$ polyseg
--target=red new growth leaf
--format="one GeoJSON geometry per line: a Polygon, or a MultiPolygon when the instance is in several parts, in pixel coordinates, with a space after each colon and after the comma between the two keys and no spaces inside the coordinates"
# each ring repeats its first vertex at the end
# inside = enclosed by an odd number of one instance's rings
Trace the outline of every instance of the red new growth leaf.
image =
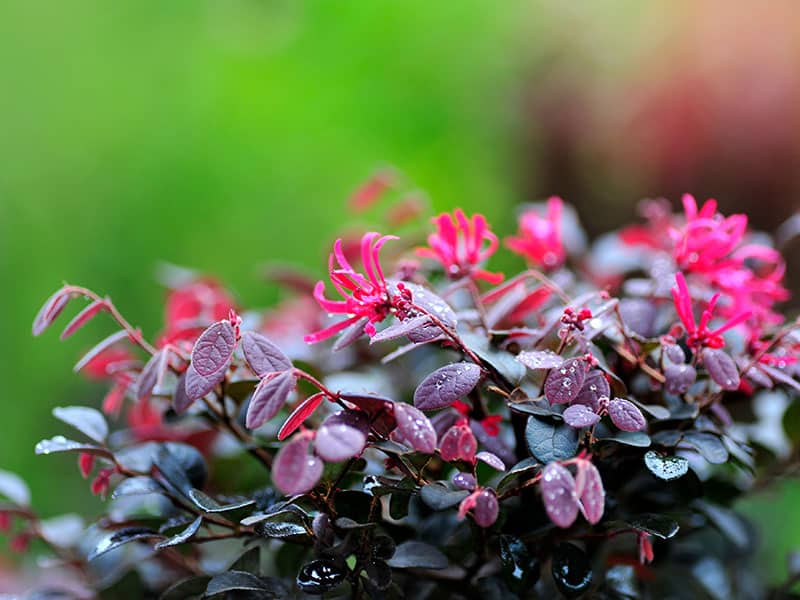
{"type": "Polygon", "coordinates": [[[599,472],[593,463],[589,460],[585,459],[580,459],[577,464],[578,470],[575,478],[576,486],[576,494],[580,502],[579,507],[586,520],[591,524],[597,524],[604,514],[605,492],[599,472]]]}
{"type": "Polygon", "coordinates": [[[547,514],[553,523],[562,528],[569,528],[574,522],[577,517],[579,506],[578,499],[575,492],[575,481],[571,473],[560,464],[554,462],[547,465],[543,470],[541,484],[542,497],[547,514]]]}
{"type": "Polygon", "coordinates": [[[475,462],[475,455],[477,448],[477,441],[465,419],[448,429],[442,437],[440,444],[440,454],[443,460],[447,461],[458,460],[464,460],[471,463],[475,462]]]}
{"type": "Polygon", "coordinates": [[[94,455],[87,453],[80,453],[78,459],[79,469],[84,479],[86,479],[92,471],[94,463],[94,455]]]}
{"type": "Polygon", "coordinates": [[[185,385],[188,398],[193,401],[201,398],[213,390],[215,386],[223,380],[231,362],[236,342],[234,329],[229,320],[222,320],[213,324],[204,331],[196,342],[192,350],[191,363],[187,372],[185,385]]]}
{"type": "Polygon", "coordinates": [[[108,299],[104,299],[100,300],[96,300],[88,305],[70,321],[61,334],[60,339],[64,340],[69,337],[95,316],[100,312],[108,308],[108,299]]]}
{"type": "Polygon", "coordinates": [[[304,421],[310,417],[326,396],[323,392],[319,392],[307,398],[297,406],[284,423],[277,434],[278,440],[283,440],[293,433],[304,421]]]}
{"type": "Polygon", "coordinates": [[[49,327],[62,311],[71,297],[70,289],[66,286],[60,289],[47,299],[37,314],[33,322],[32,329],[33,336],[39,336],[49,327]]]}
{"type": "Polygon", "coordinates": [[[300,433],[283,445],[276,455],[272,469],[272,479],[277,488],[283,493],[287,495],[303,494],[311,490],[317,483],[322,475],[324,464],[319,458],[308,453],[310,442],[310,436],[306,433],[300,433]]]}

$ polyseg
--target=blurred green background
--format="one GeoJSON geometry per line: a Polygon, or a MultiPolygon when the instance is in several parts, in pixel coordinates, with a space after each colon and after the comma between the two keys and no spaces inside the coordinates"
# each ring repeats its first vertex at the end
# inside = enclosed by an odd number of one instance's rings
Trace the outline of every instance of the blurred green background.
{"type": "MultiPolygon", "coordinates": [[[[103,390],[70,373],[77,356],[110,328],[106,322],[95,323],[62,345],[53,331],[39,339],[30,338],[30,323],[42,301],[65,280],[109,294],[128,318],[150,336],[160,329],[163,292],[153,276],[160,260],[218,275],[247,307],[266,305],[277,297],[257,269],[267,260],[293,261],[320,272],[329,240],[349,219],[342,205],[353,188],[380,164],[392,164],[429,195],[436,210],[457,206],[485,212],[499,233],[513,228],[514,204],[556,192],[579,205],[591,232],[633,215],[634,201],[642,196],[693,190],[702,195],[741,189],[725,173],[744,176],[737,157],[714,167],[708,180],[707,156],[689,153],[690,166],[674,161],[721,131],[764,132],[760,122],[703,105],[699,120],[691,109],[684,128],[667,100],[662,111],[625,104],[628,100],[654,97],[638,92],[684,71],[666,68],[662,50],[692,22],[698,39],[722,3],[698,16],[689,1],[647,10],[634,1],[604,1],[585,6],[546,2],[494,2],[490,0],[371,2],[253,0],[153,2],[81,0],[47,4],[10,0],[0,4],[0,378],[4,383],[0,467],[21,473],[31,482],[35,503],[45,515],[93,506],[72,458],[33,456],[34,443],[61,430],[50,414],[52,406],[99,402],[103,390]],[[644,165],[636,151],[618,152],[630,139],[649,149],[675,127],[639,135],[642,117],[646,123],[677,123],[680,145],[667,138],[644,165]],[[691,137],[709,115],[723,115],[715,128],[698,142],[691,137]],[[661,159],[670,169],[652,168],[661,159]]],[[[787,159],[758,177],[786,180],[762,225],[773,226],[796,207],[796,139],[765,151],[787,159]]],[[[797,122],[791,75],[800,53],[778,61],[772,92],[786,128],[797,122]]],[[[788,509],[782,534],[764,547],[785,550],[800,532],[800,513],[788,509]]],[[[732,193],[720,202],[725,211],[748,202],[732,193]]],[[[732,63],[721,60],[706,67],[724,75],[732,63]]],[[[786,53],[779,45],[762,62],[786,53]]],[[[791,490],[777,500],[790,507],[791,490]]]]}

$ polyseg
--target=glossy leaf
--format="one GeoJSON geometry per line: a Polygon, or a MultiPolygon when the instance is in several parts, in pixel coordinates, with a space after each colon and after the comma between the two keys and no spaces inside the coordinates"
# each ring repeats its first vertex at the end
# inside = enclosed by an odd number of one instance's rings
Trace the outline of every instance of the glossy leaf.
{"type": "Polygon", "coordinates": [[[683,434],[682,441],[693,447],[709,462],[713,464],[723,464],[728,460],[729,454],[728,450],[718,436],[709,432],[688,431],[683,434]]]}
{"type": "Polygon", "coordinates": [[[607,398],[611,396],[611,392],[609,384],[603,372],[598,369],[589,371],[580,390],[573,403],[587,406],[596,412],[598,408],[600,398],[605,397],[607,398]]]}
{"type": "Polygon", "coordinates": [[[571,473],[564,467],[556,462],[552,462],[544,468],[540,485],[544,505],[548,516],[553,523],[562,528],[569,528],[576,520],[579,509],[579,503],[577,498],[575,481],[571,473]]]}
{"type": "Polygon", "coordinates": [[[661,539],[668,539],[674,537],[679,530],[679,524],[672,519],[663,515],[653,514],[641,514],[626,520],[627,525],[637,530],[642,531],[655,536],[661,539]]]}
{"type": "Polygon", "coordinates": [[[164,548],[183,544],[193,537],[199,529],[203,520],[203,516],[198,516],[183,530],[174,536],[166,540],[159,542],[155,545],[155,549],[159,550],[164,548]]]}
{"type": "Polygon", "coordinates": [[[63,436],[54,436],[53,438],[42,440],[35,445],[35,453],[38,455],[46,455],[54,453],[67,452],[82,452],[107,458],[111,458],[113,453],[102,447],[90,444],[82,443],[67,439],[63,436]]]}
{"type": "Polygon", "coordinates": [[[296,431],[304,421],[310,417],[325,398],[324,392],[319,392],[302,401],[289,416],[280,429],[277,436],[279,440],[283,440],[296,431]]]}
{"type": "Polygon", "coordinates": [[[322,424],[317,431],[314,443],[316,453],[324,460],[330,462],[339,462],[359,455],[365,447],[369,423],[365,413],[357,411],[344,410],[329,416],[322,424]]]}
{"type": "Polygon", "coordinates": [[[463,424],[461,425],[455,425],[446,431],[440,442],[440,454],[443,460],[447,461],[460,460],[464,460],[468,462],[474,462],[477,445],[477,441],[469,426],[463,424]]]}
{"type": "Polygon", "coordinates": [[[588,427],[596,423],[600,420],[600,416],[593,411],[590,407],[580,404],[573,404],[566,409],[562,415],[565,422],[571,427],[581,429],[579,428],[588,427]]]}
{"type": "Polygon", "coordinates": [[[475,498],[475,503],[473,509],[473,517],[477,525],[483,528],[491,527],[496,521],[499,513],[499,505],[497,497],[493,489],[484,489],[479,492],[475,498]]]}
{"type": "Polygon", "coordinates": [[[526,546],[522,540],[511,535],[500,535],[499,540],[500,557],[504,578],[512,590],[519,593],[535,585],[539,577],[539,562],[531,556],[526,546]]]}
{"type": "Polygon", "coordinates": [[[281,349],[264,335],[251,331],[247,331],[242,334],[241,345],[246,362],[258,377],[263,377],[269,373],[289,370],[293,368],[290,360],[281,349]]]}
{"type": "Polygon", "coordinates": [[[614,425],[623,431],[630,432],[640,431],[646,428],[647,423],[643,415],[637,406],[627,400],[619,398],[614,398],[608,402],[608,413],[614,425]]]}
{"type": "Polygon", "coordinates": [[[164,488],[156,481],[150,477],[146,476],[136,476],[123,479],[110,496],[112,500],[125,496],[136,495],[143,495],[157,493],[164,493],[164,488]]]}
{"type": "Polygon", "coordinates": [[[658,478],[668,481],[679,478],[686,474],[689,468],[689,463],[687,459],[679,456],[669,456],[650,450],[644,454],[644,462],[647,468],[658,478]]]}
{"type": "Polygon", "coordinates": [[[432,454],[435,450],[437,441],[437,434],[430,420],[419,410],[413,406],[405,403],[397,403],[394,407],[394,414],[397,421],[397,430],[401,434],[402,441],[406,443],[416,451],[432,454]]]}
{"type": "MultiPolygon", "coordinates": [[[[412,303],[433,315],[450,330],[455,330],[457,323],[456,315],[447,302],[433,292],[422,286],[409,282],[402,283],[412,294],[412,303]]],[[[415,343],[423,343],[434,339],[442,335],[442,330],[436,325],[432,323],[417,328],[407,334],[408,339],[415,343]]]]}
{"type": "Polygon", "coordinates": [[[443,366],[430,374],[419,384],[414,394],[414,405],[421,410],[434,410],[444,408],[472,391],[480,379],[481,369],[475,364],[463,362],[443,366]]]}
{"type": "Polygon", "coordinates": [[[458,504],[470,494],[465,490],[459,490],[455,491],[451,490],[441,482],[433,482],[422,487],[420,491],[420,497],[424,503],[434,510],[444,510],[452,507],[458,504]]]}
{"type": "Polygon", "coordinates": [[[677,364],[667,363],[664,368],[665,384],[665,388],[668,393],[678,395],[686,393],[696,381],[697,373],[694,367],[688,364],[677,364]]]}
{"type": "Polygon", "coordinates": [[[150,529],[142,527],[126,527],[114,531],[102,538],[89,553],[86,560],[90,561],[108,552],[124,545],[135,541],[154,540],[162,539],[165,537],[150,529]]]}
{"type": "Polygon", "coordinates": [[[273,377],[263,379],[256,388],[250,400],[246,417],[246,428],[251,429],[256,429],[274,417],[281,410],[295,386],[296,378],[292,371],[284,371],[273,377]]]}
{"type": "Polygon", "coordinates": [[[430,324],[430,319],[425,314],[407,319],[403,321],[398,321],[380,331],[370,339],[370,344],[391,340],[406,336],[430,324]]]}
{"type": "Polygon", "coordinates": [[[578,445],[578,431],[565,424],[558,424],[549,420],[541,419],[532,415],[528,420],[525,432],[526,441],[531,454],[541,462],[546,464],[554,461],[568,459],[575,455],[578,445]]]}
{"type": "Polygon", "coordinates": [[[463,472],[457,472],[452,476],[452,481],[455,486],[461,490],[465,490],[472,491],[476,488],[477,484],[476,478],[472,474],[463,472]]]}
{"type": "Polygon", "coordinates": [[[254,594],[259,598],[286,598],[289,594],[288,588],[279,579],[261,577],[242,571],[226,571],[215,576],[209,581],[205,596],[212,596],[222,594],[243,594],[249,592],[254,594]]]}
{"type": "Polygon", "coordinates": [[[737,366],[733,360],[724,350],[707,348],[702,353],[703,364],[712,379],[725,390],[734,390],[738,389],[740,382],[740,378],[737,366]]]}
{"type": "Polygon", "coordinates": [[[560,592],[567,597],[572,598],[579,596],[588,590],[591,585],[593,575],[590,562],[583,550],[570,543],[562,543],[557,545],[553,551],[551,567],[553,578],[560,592]]]}
{"type": "Polygon", "coordinates": [[[256,500],[248,498],[234,500],[221,503],[206,494],[200,490],[196,489],[192,489],[188,491],[188,496],[193,503],[205,512],[212,513],[218,513],[227,512],[254,505],[256,500]]]}
{"type": "Polygon", "coordinates": [[[573,358],[565,361],[558,367],[551,370],[546,378],[543,389],[545,396],[550,404],[569,404],[577,397],[582,387],[587,374],[587,365],[585,361],[573,358]]]}
{"type": "Polygon", "coordinates": [[[309,438],[301,434],[283,445],[276,455],[273,463],[272,478],[277,488],[284,494],[292,495],[305,493],[313,489],[321,477],[324,466],[320,459],[308,453],[310,442],[309,438]]]}
{"type": "Polygon", "coordinates": [[[69,407],[55,407],[53,410],[53,416],[76,429],[91,439],[99,443],[103,443],[108,435],[108,426],[103,414],[93,408],[81,406],[71,406],[69,407]]]}
{"type": "Polygon", "coordinates": [[[562,364],[563,358],[551,350],[531,350],[520,352],[516,357],[517,360],[531,370],[544,370],[556,368],[562,364]]]}
{"type": "Polygon", "coordinates": [[[213,390],[215,386],[223,380],[231,362],[236,343],[235,332],[229,320],[221,320],[208,327],[200,336],[195,343],[191,355],[191,363],[187,371],[185,384],[187,396],[191,400],[196,400],[203,397],[213,390]]]}
{"type": "Polygon", "coordinates": [[[311,594],[320,595],[333,589],[339,585],[344,581],[346,574],[346,570],[333,561],[328,559],[318,559],[304,565],[297,574],[296,581],[299,588],[304,592],[311,594]]]}
{"type": "Polygon", "coordinates": [[[501,471],[505,471],[506,469],[505,465],[501,459],[493,453],[485,451],[481,451],[475,455],[475,459],[483,462],[487,464],[496,470],[501,471]]]}

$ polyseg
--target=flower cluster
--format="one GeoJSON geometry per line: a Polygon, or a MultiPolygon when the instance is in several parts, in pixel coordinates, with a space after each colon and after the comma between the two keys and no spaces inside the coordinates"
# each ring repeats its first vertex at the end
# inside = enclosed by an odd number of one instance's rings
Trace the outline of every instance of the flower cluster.
{"type": "MultiPolygon", "coordinates": [[[[77,453],[79,468],[94,493],[110,499],[109,513],[91,528],[71,519],[72,530],[36,515],[23,481],[0,471],[0,527],[17,553],[39,538],[64,565],[86,565],[73,578],[114,597],[125,573],[136,569],[143,595],[164,592],[166,597],[257,594],[283,598],[302,593],[376,597],[487,594],[492,597],[679,597],[687,590],[669,574],[684,571],[700,587],[708,565],[722,589],[762,589],[740,568],[752,535],[727,504],[750,487],[767,483],[789,443],[774,418],[800,393],[800,329],[775,311],[784,296],[782,258],[748,231],[745,216],[721,217],[713,200],[700,207],[687,195],[683,215],[672,215],[664,201],[646,204],[646,222],[603,237],[585,254],[565,247],[564,203],[557,197],[520,215],[519,233],[506,239],[507,247],[527,260],[524,272],[502,274],[485,270],[500,245],[484,216],[457,211],[436,216],[425,248],[371,231],[352,247],[337,239],[328,262],[328,278],[339,299],[327,297],[323,280],[314,286],[288,271],[274,277],[299,295],[266,312],[239,310],[221,284],[197,277],[169,292],[165,330],[152,344],[103,296],[68,284],[46,301],[32,327],[37,336],[53,325],[69,303],[88,301],[61,334],[67,338],[100,313],[110,317],[116,330],[81,358],[76,368],[111,387],[100,411],[84,406],[54,408],[53,416],[76,430],[74,440],[59,436],[38,443],[37,454],[77,453]],[[379,255],[387,241],[394,240],[392,261],[379,255]],[[769,413],[769,423],[753,422],[752,417],[769,413]]],[[[355,211],[370,208],[395,181],[382,178],[359,190],[352,202],[355,211]]]]}

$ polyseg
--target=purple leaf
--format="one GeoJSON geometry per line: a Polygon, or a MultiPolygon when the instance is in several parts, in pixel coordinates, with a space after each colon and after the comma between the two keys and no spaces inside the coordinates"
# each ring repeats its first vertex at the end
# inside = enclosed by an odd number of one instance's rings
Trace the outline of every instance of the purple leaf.
{"type": "Polygon", "coordinates": [[[46,330],[60,314],[72,296],[65,288],[61,288],[48,298],[38,312],[33,322],[32,329],[32,334],[37,337],[46,330]]]}
{"type": "Polygon", "coordinates": [[[194,400],[200,399],[213,390],[215,386],[223,380],[230,364],[236,342],[234,330],[229,320],[222,320],[211,325],[202,333],[194,345],[191,356],[191,363],[187,371],[186,382],[186,392],[189,399],[194,400]]]}
{"type": "Polygon", "coordinates": [[[547,465],[542,472],[541,489],[543,501],[548,516],[553,523],[562,528],[569,528],[574,522],[577,517],[579,506],[575,491],[576,483],[571,473],[564,467],[554,462],[547,465]]]}
{"type": "Polygon", "coordinates": [[[263,335],[252,331],[248,331],[243,333],[241,340],[242,350],[246,361],[252,370],[258,377],[262,377],[269,373],[288,370],[292,368],[292,364],[290,360],[277,345],[263,335]]]}
{"type": "MultiPolygon", "coordinates": [[[[448,329],[455,330],[457,323],[457,318],[452,308],[438,295],[420,285],[408,282],[402,283],[412,294],[412,303],[438,318],[448,329]]],[[[415,343],[423,343],[439,337],[442,333],[441,328],[433,323],[429,323],[415,329],[407,334],[408,339],[415,343]]]]}
{"type": "Polygon", "coordinates": [[[458,488],[464,490],[473,491],[477,486],[477,482],[475,478],[472,474],[463,472],[456,472],[452,478],[453,484],[458,488]]]}
{"type": "Polygon", "coordinates": [[[397,322],[380,331],[370,339],[370,344],[372,344],[383,341],[391,340],[406,336],[410,333],[430,323],[429,317],[425,315],[421,315],[407,319],[401,322],[397,322]]]}
{"type": "Polygon", "coordinates": [[[686,393],[696,381],[697,373],[695,369],[692,365],[682,363],[678,364],[667,362],[664,368],[665,385],[665,389],[668,393],[678,395],[686,393]]]}
{"type": "Polygon", "coordinates": [[[475,521],[480,527],[485,528],[491,527],[496,521],[499,513],[499,504],[495,492],[490,489],[483,489],[478,494],[475,500],[473,511],[473,517],[475,521]]]}
{"type": "Polygon", "coordinates": [[[562,415],[565,422],[570,426],[577,429],[593,425],[600,420],[600,416],[590,408],[581,404],[574,404],[567,408],[562,415]]]}
{"type": "Polygon", "coordinates": [[[322,424],[317,431],[314,444],[317,455],[329,462],[339,462],[357,456],[363,451],[369,429],[369,422],[365,414],[359,411],[343,410],[328,417],[322,424]]]}
{"type": "Polygon", "coordinates": [[[575,479],[576,485],[576,494],[579,499],[579,507],[582,513],[588,522],[593,525],[599,522],[604,513],[605,493],[602,481],[599,472],[592,462],[588,460],[582,460],[578,462],[578,468],[577,475],[575,479]]]}
{"type": "Polygon", "coordinates": [[[249,404],[246,417],[246,428],[251,429],[256,429],[274,417],[281,409],[295,386],[296,380],[293,371],[283,371],[275,376],[262,379],[254,391],[249,404]]]}
{"type": "Polygon", "coordinates": [[[443,408],[469,393],[477,384],[481,375],[481,367],[471,363],[462,362],[444,366],[430,374],[422,381],[415,391],[414,396],[414,405],[421,410],[433,410],[443,408]]]}
{"type": "Polygon", "coordinates": [[[320,459],[308,453],[310,441],[308,435],[300,434],[283,445],[276,455],[272,468],[272,479],[276,486],[283,494],[290,495],[302,494],[312,490],[322,476],[324,464],[320,459]]]}
{"type": "Polygon", "coordinates": [[[499,471],[505,471],[506,469],[505,465],[501,459],[496,455],[490,452],[484,451],[476,453],[475,458],[487,464],[493,468],[499,471]]]}
{"type": "Polygon", "coordinates": [[[740,382],[740,378],[738,370],[732,358],[721,349],[716,349],[706,348],[703,352],[702,356],[704,365],[710,376],[723,389],[732,391],[738,389],[740,382]]]}
{"type": "Polygon", "coordinates": [[[679,345],[675,344],[668,344],[663,346],[664,356],[670,361],[676,364],[682,364],[685,362],[686,358],[685,354],[683,350],[679,345]]]}
{"type": "Polygon", "coordinates": [[[600,397],[609,397],[611,393],[609,384],[605,376],[601,370],[595,369],[588,373],[580,390],[572,404],[579,404],[587,406],[596,412],[598,408],[600,397]]]}
{"type": "Polygon", "coordinates": [[[394,413],[397,420],[397,429],[401,435],[403,441],[405,442],[415,450],[429,454],[435,451],[437,439],[437,434],[430,420],[419,410],[413,406],[405,403],[397,403],[394,407],[394,413]]]}
{"type": "Polygon", "coordinates": [[[186,370],[178,378],[175,391],[173,397],[173,408],[177,414],[183,414],[190,406],[195,401],[189,398],[186,392],[186,380],[188,369],[186,370]]]}
{"type": "Polygon", "coordinates": [[[283,440],[294,432],[316,409],[325,397],[324,392],[319,392],[302,401],[289,416],[280,429],[277,436],[279,440],[283,440]]]}
{"type": "Polygon", "coordinates": [[[620,430],[631,432],[640,431],[646,428],[646,421],[639,408],[629,401],[621,398],[614,398],[608,402],[608,413],[612,421],[620,430]]]}
{"type": "Polygon", "coordinates": [[[107,309],[108,303],[107,299],[102,300],[96,300],[88,305],[73,318],[65,328],[61,334],[60,338],[62,341],[68,338],[95,316],[102,310],[107,309]]]}
{"type": "Polygon", "coordinates": [[[78,372],[93,359],[102,352],[116,343],[128,338],[128,332],[124,330],[120,330],[101,341],[85,354],[73,368],[73,372],[78,372]]]}
{"type": "Polygon", "coordinates": [[[138,399],[144,399],[149,398],[158,381],[161,379],[166,368],[166,360],[167,354],[163,349],[157,351],[147,362],[136,380],[136,391],[138,399]]]}
{"type": "MultiPolygon", "coordinates": [[[[760,364],[759,367],[764,371],[774,380],[779,383],[782,383],[800,391],[800,384],[781,368],[771,366],[764,364],[760,364]]],[[[756,370],[751,368],[750,371],[756,370]]]]}
{"type": "Polygon", "coordinates": [[[544,385],[544,392],[547,399],[550,404],[569,404],[577,397],[581,389],[587,374],[588,367],[585,361],[574,358],[565,361],[558,367],[551,370],[546,379],[544,385]]]}
{"type": "Polygon", "coordinates": [[[368,324],[369,320],[365,317],[348,326],[339,336],[332,347],[333,352],[337,352],[347,347],[359,339],[364,334],[364,327],[368,324]]]}
{"type": "Polygon", "coordinates": [[[544,350],[540,351],[522,351],[515,358],[529,369],[533,370],[552,369],[561,365],[563,361],[562,357],[550,350],[544,350]]]}
{"type": "Polygon", "coordinates": [[[91,439],[99,443],[103,443],[108,435],[109,431],[107,423],[104,416],[97,410],[89,407],[77,406],[72,406],[68,407],[55,407],[53,410],[53,416],[65,423],[73,427],[91,439]]]}

